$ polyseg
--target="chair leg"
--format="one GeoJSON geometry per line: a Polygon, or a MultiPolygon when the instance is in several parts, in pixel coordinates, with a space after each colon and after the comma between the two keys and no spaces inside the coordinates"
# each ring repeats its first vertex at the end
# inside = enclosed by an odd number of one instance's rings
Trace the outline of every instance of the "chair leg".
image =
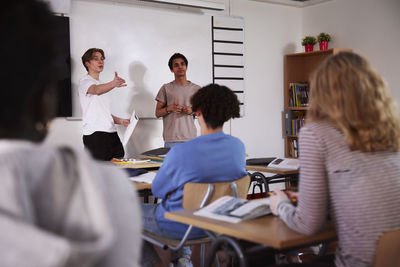
{"type": "Polygon", "coordinates": [[[200,246],[200,267],[204,267],[205,261],[204,263],[205,255],[205,245],[203,242],[200,246]]]}
{"type": "Polygon", "coordinates": [[[205,266],[212,266],[212,261],[215,257],[212,255],[216,255],[219,248],[222,244],[229,244],[235,253],[238,259],[238,266],[242,267],[246,267],[246,260],[244,256],[244,253],[240,246],[236,241],[229,237],[225,236],[219,236],[217,239],[212,242],[208,255],[205,266]]]}
{"type": "Polygon", "coordinates": [[[215,263],[215,267],[220,267],[218,253],[217,254],[216,252],[214,261],[215,263]]]}
{"type": "Polygon", "coordinates": [[[324,255],[326,254],[328,247],[329,243],[325,242],[327,243],[323,243],[320,245],[320,249],[318,253],[318,257],[326,256],[324,255]]]}

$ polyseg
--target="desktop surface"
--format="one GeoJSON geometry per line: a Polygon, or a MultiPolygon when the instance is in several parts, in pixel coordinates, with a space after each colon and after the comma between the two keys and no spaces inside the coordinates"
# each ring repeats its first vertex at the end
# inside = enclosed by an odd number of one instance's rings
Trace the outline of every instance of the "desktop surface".
{"type": "Polygon", "coordinates": [[[266,166],[258,165],[246,165],[246,170],[248,171],[252,171],[265,172],[277,174],[282,175],[292,175],[299,174],[299,170],[287,169],[282,169],[274,168],[266,166]]]}
{"type": "Polygon", "coordinates": [[[165,213],[165,217],[168,219],[187,224],[191,224],[200,228],[233,237],[261,244],[281,250],[284,249],[293,248],[320,243],[325,241],[334,240],[338,237],[332,225],[326,225],[319,233],[308,236],[300,234],[288,228],[282,220],[272,215],[269,215],[254,219],[237,223],[231,223],[200,216],[193,215],[194,210],[180,210],[175,212],[169,212],[165,213]]]}

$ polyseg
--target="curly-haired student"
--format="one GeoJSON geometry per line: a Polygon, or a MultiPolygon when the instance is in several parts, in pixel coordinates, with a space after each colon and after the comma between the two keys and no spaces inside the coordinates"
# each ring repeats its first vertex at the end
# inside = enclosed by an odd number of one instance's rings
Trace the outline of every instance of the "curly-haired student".
{"type": "MultiPolygon", "coordinates": [[[[232,118],[236,118],[240,116],[239,102],[236,95],[228,87],[212,84],[198,90],[191,98],[192,108],[198,118],[202,135],[172,148],[167,155],[152,184],[152,191],[155,197],[162,199],[161,204],[143,204],[142,208],[144,229],[154,234],[171,238],[181,238],[189,226],[165,219],[163,213],[182,209],[183,185],[189,182],[215,182],[236,180],[246,175],[245,162],[245,146],[238,138],[225,134],[222,130],[224,122],[232,118]]],[[[150,243],[145,242],[143,254],[142,267],[151,266],[157,263],[158,257],[150,243]]],[[[189,260],[191,252],[189,247],[185,247],[173,255],[173,261],[179,266],[191,266],[189,260]]],[[[196,238],[204,236],[203,230],[193,229],[190,238],[196,238]]]]}
{"type": "MultiPolygon", "coordinates": [[[[298,207],[293,206],[285,193],[277,190],[270,200],[271,208],[291,229],[304,234],[312,234],[320,230],[327,220],[328,214],[336,227],[339,240],[334,262],[308,266],[339,266],[364,267],[372,265],[378,239],[384,231],[400,228],[400,155],[399,151],[400,141],[400,118],[394,102],[383,80],[371,67],[367,60],[354,53],[342,52],[327,59],[316,69],[311,78],[310,109],[308,113],[308,123],[300,131],[300,173],[298,199],[298,207]]],[[[288,193],[291,197],[294,193],[288,193]]]]}

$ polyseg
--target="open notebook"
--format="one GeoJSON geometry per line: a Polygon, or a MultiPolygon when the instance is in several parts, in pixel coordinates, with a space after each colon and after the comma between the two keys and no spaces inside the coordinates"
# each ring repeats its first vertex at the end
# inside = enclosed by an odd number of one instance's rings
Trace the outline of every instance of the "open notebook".
{"type": "Polygon", "coordinates": [[[266,198],[254,200],[249,200],[238,198],[231,196],[223,196],[203,208],[202,208],[197,211],[193,214],[219,220],[235,223],[245,220],[251,219],[266,215],[271,214],[271,211],[269,205],[269,198],[266,198]]]}

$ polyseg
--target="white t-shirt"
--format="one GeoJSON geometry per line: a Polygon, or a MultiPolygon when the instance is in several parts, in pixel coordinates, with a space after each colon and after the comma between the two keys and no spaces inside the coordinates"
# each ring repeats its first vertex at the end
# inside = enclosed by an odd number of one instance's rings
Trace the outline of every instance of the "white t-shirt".
{"type": "Polygon", "coordinates": [[[109,100],[105,94],[101,95],[93,95],[87,93],[89,87],[94,84],[97,85],[102,83],[98,80],[95,79],[88,74],[81,78],[79,82],[78,92],[83,114],[83,135],[89,135],[97,131],[106,132],[116,132],[116,128],[109,108],[109,100]]]}

